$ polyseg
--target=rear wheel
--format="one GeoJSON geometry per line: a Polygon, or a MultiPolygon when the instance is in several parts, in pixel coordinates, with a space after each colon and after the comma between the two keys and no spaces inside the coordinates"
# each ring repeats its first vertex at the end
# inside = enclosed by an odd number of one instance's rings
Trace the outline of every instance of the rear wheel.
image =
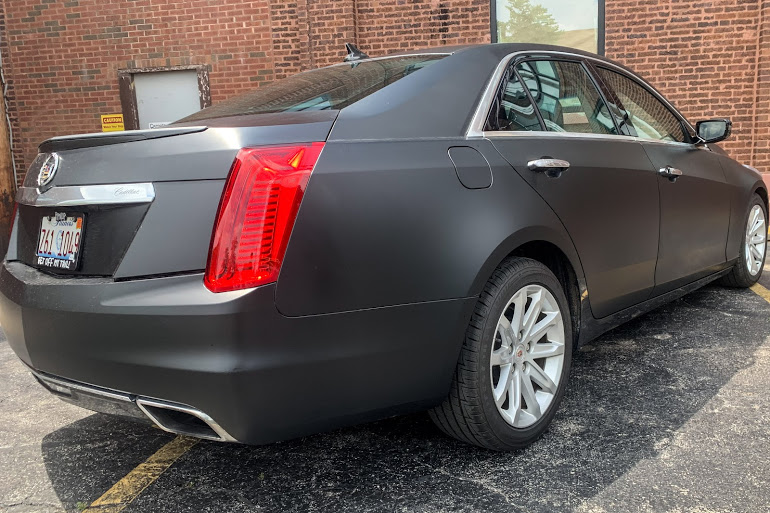
{"type": "Polygon", "coordinates": [[[571,321],[566,299],[559,282],[547,267],[533,259],[511,258],[503,263],[495,272],[482,293],[468,328],[449,394],[443,403],[430,412],[432,420],[446,433],[463,441],[493,450],[510,450],[523,447],[533,442],[544,432],[552,419],[565,392],[571,360],[572,346],[571,321]]]}
{"type": "Polygon", "coordinates": [[[767,214],[764,202],[758,195],[754,195],[747,209],[745,224],[739,259],[729,274],[722,278],[721,283],[728,286],[747,288],[751,286],[759,280],[763,270],[767,246],[768,231],[767,220],[767,214]]]}

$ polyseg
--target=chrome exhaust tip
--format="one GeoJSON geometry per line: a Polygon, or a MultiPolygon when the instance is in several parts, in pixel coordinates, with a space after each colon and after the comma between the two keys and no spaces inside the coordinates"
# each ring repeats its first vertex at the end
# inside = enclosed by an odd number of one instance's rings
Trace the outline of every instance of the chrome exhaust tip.
{"type": "Polygon", "coordinates": [[[135,399],[136,404],[149,419],[161,429],[170,433],[190,436],[203,439],[226,442],[238,442],[227,433],[221,426],[208,415],[201,411],[190,407],[152,399],[139,398],[135,399]]]}

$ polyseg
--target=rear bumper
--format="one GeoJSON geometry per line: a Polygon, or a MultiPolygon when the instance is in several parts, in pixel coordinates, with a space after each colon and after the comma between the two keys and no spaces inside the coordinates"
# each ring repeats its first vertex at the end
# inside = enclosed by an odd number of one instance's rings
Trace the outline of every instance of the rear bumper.
{"type": "Polygon", "coordinates": [[[38,382],[50,392],[66,402],[89,410],[151,422],[160,428],[171,433],[187,435],[217,441],[238,442],[207,414],[189,406],[161,401],[97,387],[52,376],[31,370],[38,382]]]}
{"type": "Polygon", "coordinates": [[[118,282],[101,278],[54,278],[19,262],[5,262],[0,271],[0,320],[15,354],[39,373],[125,395],[136,403],[136,398],[151,399],[204,412],[233,440],[256,444],[272,442],[430,406],[440,401],[447,391],[475,298],[439,301],[307,317],[285,317],[275,309],[273,284],[245,291],[214,294],[204,288],[200,274],[118,282]]]}

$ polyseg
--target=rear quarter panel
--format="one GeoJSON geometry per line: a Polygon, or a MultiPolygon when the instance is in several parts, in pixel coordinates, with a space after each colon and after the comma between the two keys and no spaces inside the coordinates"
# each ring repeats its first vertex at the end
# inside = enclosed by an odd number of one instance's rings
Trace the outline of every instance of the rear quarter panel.
{"type": "Polygon", "coordinates": [[[582,279],[578,258],[564,228],[549,207],[495,150],[487,140],[437,139],[425,140],[370,142],[331,142],[327,144],[313,173],[294,228],[277,286],[276,303],[280,312],[289,316],[300,316],[475,296],[479,294],[495,267],[519,245],[532,240],[545,240],[561,247],[582,279]],[[485,189],[467,190],[460,182],[448,154],[448,148],[457,145],[472,145],[485,156],[493,170],[493,185],[485,189]]]}

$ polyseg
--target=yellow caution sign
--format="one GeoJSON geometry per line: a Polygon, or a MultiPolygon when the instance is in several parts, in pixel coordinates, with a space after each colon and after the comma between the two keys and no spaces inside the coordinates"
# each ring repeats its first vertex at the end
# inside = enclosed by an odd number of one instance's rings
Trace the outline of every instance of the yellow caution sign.
{"type": "Polygon", "coordinates": [[[121,131],[125,130],[124,125],[124,119],[122,114],[110,114],[106,115],[101,115],[102,128],[102,132],[110,132],[121,131]]]}

